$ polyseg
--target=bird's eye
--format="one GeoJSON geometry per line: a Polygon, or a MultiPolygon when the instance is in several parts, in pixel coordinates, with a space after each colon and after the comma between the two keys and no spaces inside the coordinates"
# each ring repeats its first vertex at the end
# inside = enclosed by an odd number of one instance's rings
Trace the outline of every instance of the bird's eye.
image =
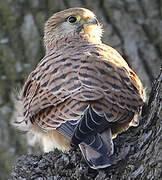
{"type": "Polygon", "coordinates": [[[79,22],[80,20],[80,16],[70,16],[67,18],[67,22],[70,24],[75,24],[79,22]]]}

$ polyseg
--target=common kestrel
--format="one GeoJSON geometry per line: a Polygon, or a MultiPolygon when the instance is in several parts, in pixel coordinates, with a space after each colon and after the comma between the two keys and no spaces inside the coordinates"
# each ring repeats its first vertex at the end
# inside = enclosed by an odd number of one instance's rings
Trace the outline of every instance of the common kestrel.
{"type": "Polygon", "coordinates": [[[28,130],[36,134],[40,134],[42,139],[42,143],[45,151],[49,151],[55,148],[65,151],[78,147],[82,150],[83,155],[90,167],[95,169],[104,168],[112,164],[114,151],[112,139],[122,132],[128,129],[129,127],[138,125],[138,116],[140,115],[142,106],[145,100],[145,92],[139,78],[117,51],[108,45],[102,43],[101,39],[102,35],[102,27],[96,18],[95,14],[90,10],[83,8],[71,8],[54,14],[46,23],[45,26],[44,41],[46,52],[44,57],[30,74],[26,81],[22,91],[20,100],[22,105],[23,113],[23,121],[28,126],[28,130]]]}

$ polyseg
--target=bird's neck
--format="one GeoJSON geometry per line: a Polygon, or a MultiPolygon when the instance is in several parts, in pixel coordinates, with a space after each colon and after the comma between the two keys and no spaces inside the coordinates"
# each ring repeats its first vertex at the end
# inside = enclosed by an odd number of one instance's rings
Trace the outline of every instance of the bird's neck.
{"type": "Polygon", "coordinates": [[[102,43],[100,36],[99,36],[95,34],[81,34],[82,39],[83,39],[89,42],[90,43],[94,44],[98,44],[102,43]]]}
{"type": "Polygon", "coordinates": [[[53,41],[51,40],[47,43],[45,44],[46,48],[46,53],[50,52],[53,49],[57,49],[57,48],[59,49],[63,47],[61,46],[69,45],[69,43],[73,41],[74,47],[76,43],[77,44],[101,44],[102,42],[100,38],[96,36],[89,36],[88,34],[84,34],[80,33],[81,34],[71,36],[63,37],[62,38],[53,40],[53,41]]]}

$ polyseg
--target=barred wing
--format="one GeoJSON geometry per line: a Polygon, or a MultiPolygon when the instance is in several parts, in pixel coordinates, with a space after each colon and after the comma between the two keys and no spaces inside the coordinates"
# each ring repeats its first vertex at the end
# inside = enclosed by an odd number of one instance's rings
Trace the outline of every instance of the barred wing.
{"type": "Polygon", "coordinates": [[[57,128],[64,124],[68,121],[71,122],[71,130],[68,132],[63,133],[66,134],[72,134],[73,124],[77,124],[84,115],[85,112],[90,104],[95,113],[106,118],[108,122],[130,122],[131,118],[127,115],[137,112],[143,103],[142,94],[142,86],[140,81],[136,75],[128,66],[119,54],[114,54],[114,50],[110,48],[106,52],[104,47],[98,47],[100,48],[95,47],[88,53],[77,52],[73,53],[65,52],[66,56],[60,53],[60,51],[51,53],[44,58],[30,75],[24,87],[23,93],[24,109],[25,109],[24,113],[25,119],[35,121],[42,129],[57,128]]]}

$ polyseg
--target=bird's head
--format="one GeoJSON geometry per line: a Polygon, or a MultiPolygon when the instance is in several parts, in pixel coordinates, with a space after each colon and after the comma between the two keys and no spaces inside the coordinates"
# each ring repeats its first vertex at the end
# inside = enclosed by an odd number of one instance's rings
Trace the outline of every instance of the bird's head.
{"type": "Polygon", "coordinates": [[[79,34],[86,37],[87,35],[88,40],[92,42],[99,43],[101,42],[102,32],[102,26],[98,21],[96,18],[95,14],[91,11],[87,9],[83,8],[72,8],[56,13],[51,17],[49,19],[46,23],[45,26],[45,31],[44,38],[45,46],[47,46],[56,41],[62,38],[72,36],[79,34]]]}

